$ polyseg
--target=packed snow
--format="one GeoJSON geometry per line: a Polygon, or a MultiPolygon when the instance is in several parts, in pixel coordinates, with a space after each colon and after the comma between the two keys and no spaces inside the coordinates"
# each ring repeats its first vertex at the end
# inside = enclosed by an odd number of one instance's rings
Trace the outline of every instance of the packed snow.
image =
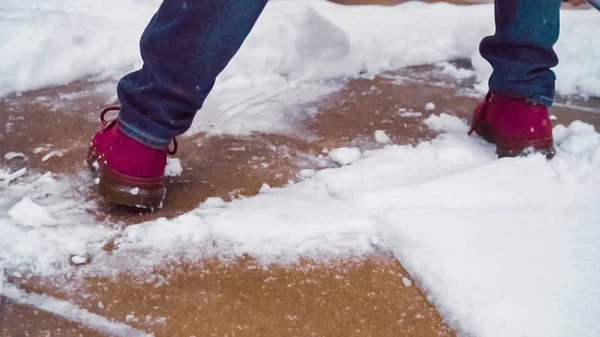
{"type": "MultiPolygon", "coordinates": [[[[368,73],[374,74],[400,67],[440,62],[456,59],[467,59],[473,61],[480,84],[477,89],[485,91],[491,67],[477,53],[481,38],[494,32],[493,5],[459,6],[444,3],[428,4],[413,2],[395,6],[346,7],[323,1],[271,1],[240,51],[220,76],[213,96],[230,86],[251,86],[252,83],[285,83],[292,86],[309,81],[368,73]]],[[[0,8],[0,95],[65,83],[88,76],[117,78],[140,65],[138,45],[139,36],[159,4],[160,0],[52,1],[35,0],[29,1],[3,0],[0,8]]],[[[556,67],[558,91],[562,93],[600,96],[600,43],[597,38],[600,22],[595,11],[561,11],[561,37],[556,48],[561,63],[556,67]]],[[[446,65],[444,71],[462,78],[469,74],[446,65]]]]}

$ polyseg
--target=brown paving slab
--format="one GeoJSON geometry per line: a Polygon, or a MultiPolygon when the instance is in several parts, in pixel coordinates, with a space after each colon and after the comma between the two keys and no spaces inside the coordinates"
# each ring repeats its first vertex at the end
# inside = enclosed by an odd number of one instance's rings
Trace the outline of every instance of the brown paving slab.
{"type": "MultiPolygon", "coordinates": [[[[290,266],[261,266],[250,259],[229,263],[222,261],[197,261],[157,267],[153,274],[143,277],[117,271],[114,278],[87,277],[77,274],[64,283],[38,279],[10,280],[28,290],[47,294],[75,302],[88,310],[162,336],[222,335],[239,336],[277,336],[281,335],[318,336],[445,336],[453,335],[417,287],[405,287],[399,274],[408,276],[396,259],[383,254],[331,262],[306,261],[290,266]]],[[[219,137],[182,137],[180,157],[185,168],[182,176],[170,180],[167,207],[156,213],[139,213],[106,205],[97,195],[90,176],[84,197],[97,204],[96,217],[111,223],[135,223],[160,217],[173,217],[187,212],[209,197],[233,198],[238,195],[253,196],[264,182],[275,187],[285,185],[302,168],[324,168],[333,164],[317,157],[323,150],[341,146],[356,146],[366,149],[379,148],[373,137],[375,130],[384,130],[397,144],[412,144],[436,136],[422,124],[430,114],[449,113],[468,120],[478,100],[462,93],[470,81],[458,82],[435,72],[435,65],[402,69],[373,78],[348,80],[345,88],[316,104],[319,113],[297,126],[310,131],[315,137],[304,139],[282,135],[257,134],[250,137],[223,136],[219,137]],[[431,112],[424,111],[427,102],[434,102],[437,108],[431,112]],[[401,116],[403,112],[423,114],[416,117],[401,116]]],[[[96,90],[104,84],[81,82],[0,100],[0,126],[7,128],[0,140],[0,159],[6,150],[26,153],[30,159],[12,164],[37,170],[71,174],[85,169],[83,160],[89,139],[96,129],[98,109],[112,98],[106,90],[96,90]],[[41,157],[52,149],[66,150],[62,158],[54,157],[43,163],[41,157]],[[52,145],[36,155],[34,150],[44,144],[52,145]]],[[[599,127],[600,115],[567,108],[552,108],[558,123],[567,124],[578,118],[599,127]]],[[[34,322],[41,322],[26,330],[42,336],[47,324],[61,326],[61,320],[52,316],[47,319],[23,311],[34,322]]],[[[583,100],[560,97],[559,102],[590,108],[600,108],[599,99],[583,100]]],[[[11,331],[27,331],[19,325],[11,325],[11,331]]],[[[458,67],[469,67],[466,63],[456,62],[458,67]]]]}
{"type": "MultiPolygon", "coordinates": [[[[274,265],[264,266],[249,258],[242,258],[230,263],[212,260],[195,263],[180,263],[155,269],[151,275],[135,276],[123,274],[113,277],[88,277],[78,283],[77,290],[57,291],[54,295],[66,298],[92,312],[160,336],[327,336],[335,337],[360,336],[454,336],[433,306],[427,302],[417,285],[405,286],[408,274],[391,255],[383,254],[328,262],[306,261],[286,266],[274,265]]],[[[24,289],[39,289],[39,285],[23,284],[24,289]]]]}
{"type": "Polygon", "coordinates": [[[0,337],[107,337],[107,336],[86,327],[82,324],[71,322],[46,312],[35,309],[14,303],[0,297],[0,337]]]}

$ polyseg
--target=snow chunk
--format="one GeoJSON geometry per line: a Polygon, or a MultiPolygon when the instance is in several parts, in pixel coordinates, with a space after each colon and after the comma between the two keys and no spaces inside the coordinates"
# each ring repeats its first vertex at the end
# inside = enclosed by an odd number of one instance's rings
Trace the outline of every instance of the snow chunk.
{"type": "Polygon", "coordinates": [[[26,158],[26,155],[22,153],[13,152],[9,152],[5,154],[4,157],[7,160],[11,160],[15,158],[26,158]]]}
{"type": "Polygon", "coordinates": [[[88,258],[76,255],[71,257],[71,260],[73,264],[78,265],[85,264],[87,261],[87,259],[88,258]]]}
{"type": "Polygon", "coordinates": [[[456,117],[443,113],[438,116],[432,115],[425,120],[425,124],[434,131],[451,133],[454,134],[459,134],[468,132],[468,126],[461,120],[456,117]]]}
{"type": "Polygon", "coordinates": [[[271,190],[272,189],[271,186],[265,183],[264,182],[259,190],[259,193],[265,193],[271,190]]]}
{"type": "Polygon", "coordinates": [[[165,176],[169,177],[173,177],[180,176],[183,170],[180,160],[177,158],[168,158],[167,161],[167,165],[165,169],[165,176]]]}
{"type": "Polygon", "coordinates": [[[422,113],[420,112],[403,112],[399,114],[401,115],[399,116],[407,118],[421,117],[422,115],[422,113]]]}
{"type": "Polygon", "coordinates": [[[337,163],[341,165],[347,165],[351,164],[357,160],[361,158],[362,153],[361,153],[360,149],[356,148],[343,147],[337,148],[329,152],[330,159],[337,163]]]}
{"type": "Polygon", "coordinates": [[[375,132],[375,139],[378,143],[383,144],[391,143],[392,142],[389,136],[382,130],[378,130],[376,131],[375,132]]]}
{"type": "Polygon", "coordinates": [[[27,171],[26,167],[21,169],[11,174],[0,171],[0,180],[4,180],[4,185],[7,186],[13,181],[24,175],[27,171]]]}
{"type": "Polygon", "coordinates": [[[402,281],[405,286],[406,287],[410,287],[412,285],[412,281],[409,279],[405,277],[403,277],[402,281]]]}
{"type": "Polygon", "coordinates": [[[51,151],[51,152],[47,154],[42,158],[42,162],[45,162],[51,158],[56,156],[61,157],[64,155],[62,151],[51,151]]]}
{"type": "Polygon", "coordinates": [[[46,225],[54,225],[56,222],[47,210],[43,207],[37,204],[28,197],[24,197],[20,202],[15,205],[9,210],[8,214],[14,221],[23,226],[30,227],[38,227],[46,225]]]}
{"type": "Polygon", "coordinates": [[[432,102],[428,102],[425,107],[426,112],[427,111],[430,111],[435,110],[436,107],[434,103],[432,102]]]}

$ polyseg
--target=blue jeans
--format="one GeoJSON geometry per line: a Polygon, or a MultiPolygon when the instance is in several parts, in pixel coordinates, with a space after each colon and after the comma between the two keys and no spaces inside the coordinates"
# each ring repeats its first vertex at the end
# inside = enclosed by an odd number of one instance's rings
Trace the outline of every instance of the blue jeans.
{"type": "MultiPolygon", "coordinates": [[[[146,145],[156,148],[166,148],[172,138],[185,132],[190,126],[197,111],[201,108],[217,77],[236,53],[252,28],[268,0],[165,0],[142,35],[140,47],[144,63],[143,68],[125,76],[119,83],[117,93],[122,106],[118,121],[123,132],[146,145]]],[[[551,105],[554,97],[554,75],[550,68],[556,65],[558,60],[553,48],[559,34],[559,11],[562,0],[496,0],[495,9],[496,33],[482,41],[480,47],[481,54],[493,65],[494,72],[489,81],[491,91],[518,97],[525,97],[536,103],[551,105]]]]}

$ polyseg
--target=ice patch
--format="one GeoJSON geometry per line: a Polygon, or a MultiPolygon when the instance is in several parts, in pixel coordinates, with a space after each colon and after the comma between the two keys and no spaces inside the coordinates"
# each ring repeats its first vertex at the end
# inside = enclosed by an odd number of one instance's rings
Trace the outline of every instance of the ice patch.
{"type": "Polygon", "coordinates": [[[347,165],[351,164],[357,160],[361,158],[362,153],[361,153],[360,149],[356,148],[343,147],[337,148],[329,152],[328,154],[331,160],[341,165],[347,165]]]}

